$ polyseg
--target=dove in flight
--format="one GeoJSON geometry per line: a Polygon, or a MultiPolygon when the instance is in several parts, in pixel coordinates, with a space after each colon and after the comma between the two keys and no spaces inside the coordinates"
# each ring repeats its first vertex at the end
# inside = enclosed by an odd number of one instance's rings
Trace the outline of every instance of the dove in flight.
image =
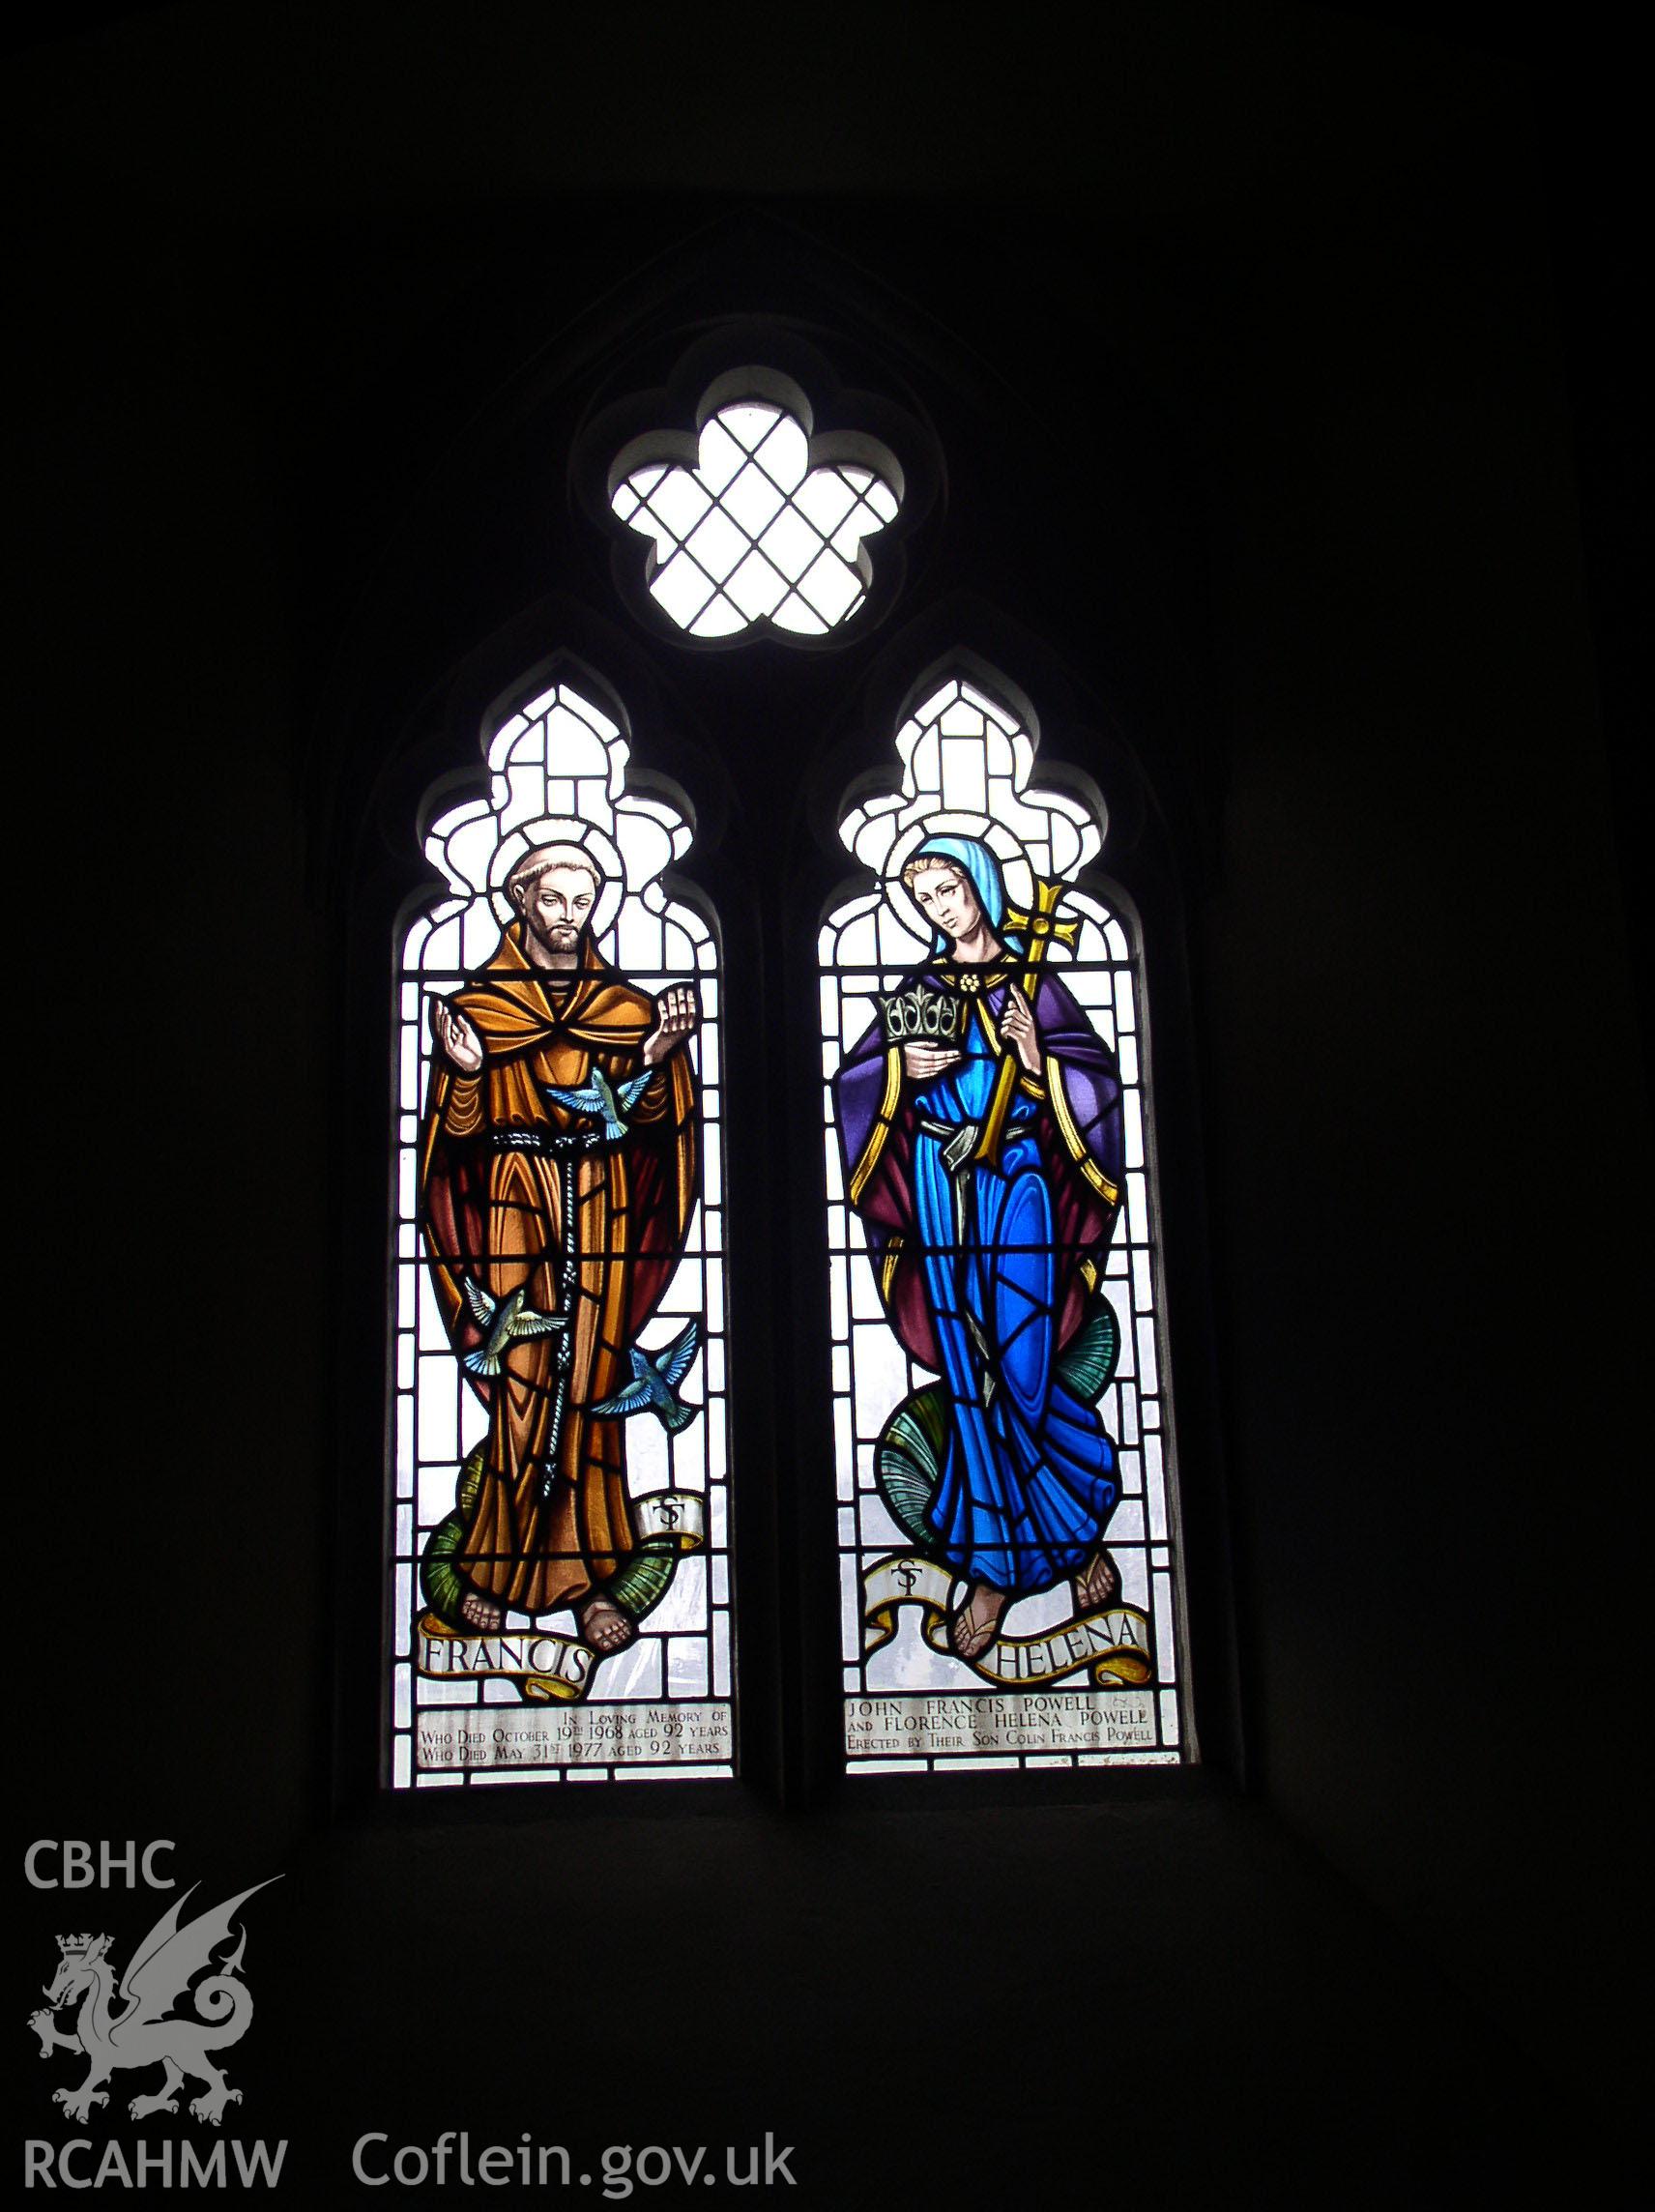
{"type": "Polygon", "coordinates": [[[681,1401],[676,1387],[687,1371],[699,1349],[700,1324],[692,1319],[670,1344],[653,1353],[635,1344],[629,1353],[634,1380],[606,1400],[588,1409],[593,1416],[622,1418],[648,1410],[655,1413],[670,1433],[677,1433],[689,1423],[701,1408],[681,1401]]]}
{"type": "Polygon", "coordinates": [[[525,1309],[528,1285],[521,1286],[497,1302],[479,1285],[467,1279],[464,1284],[465,1295],[479,1326],[486,1332],[484,1344],[465,1354],[462,1362],[468,1373],[490,1378],[500,1373],[502,1360],[510,1344],[518,1339],[543,1336],[566,1328],[566,1315],[551,1315],[525,1309]]]}
{"type": "Polygon", "coordinates": [[[547,1086],[547,1096],[569,1110],[590,1118],[601,1118],[604,1123],[603,1136],[606,1142],[616,1143],[624,1136],[630,1111],[653,1077],[654,1070],[648,1068],[614,1090],[601,1068],[593,1067],[589,1084],[579,1089],[563,1089],[547,1086]]]}

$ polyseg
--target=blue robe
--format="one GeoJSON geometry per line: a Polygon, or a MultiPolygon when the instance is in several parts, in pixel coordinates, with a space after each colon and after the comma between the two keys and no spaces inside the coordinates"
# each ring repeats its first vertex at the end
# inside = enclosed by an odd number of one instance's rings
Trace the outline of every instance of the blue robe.
{"type": "MultiPolygon", "coordinates": [[[[1016,1596],[1042,1590],[1087,1564],[1119,1498],[1116,1454],[1095,1406],[1081,1401],[1058,1376],[1060,1353],[1084,1314],[1118,1204],[1121,1153],[1118,1076],[1112,1057],[1053,968],[1043,969],[1032,1000],[1043,1058],[1041,1077],[1018,1084],[998,1169],[969,1162],[953,1174],[944,1156],[956,1132],[982,1120],[994,1090],[998,1058],[993,1042],[1015,961],[959,973],[936,961],[902,985],[938,990],[977,983],[962,1064],[923,1084],[910,1080],[876,1024],[849,1053],[834,1082],[850,1200],[861,1215],[891,1324],[915,1359],[938,1372],[947,1391],[948,1428],[942,1475],[925,1515],[938,1560],[961,1575],[1016,1596]]],[[[978,862],[970,868],[994,925],[1003,917],[1003,893],[978,862]]],[[[938,857],[965,861],[962,839],[938,857]]]]}
{"type": "Polygon", "coordinates": [[[950,1401],[950,1432],[943,1477],[926,1515],[944,1560],[963,1576],[1016,1594],[1042,1590],[1085,1564],[1118,1499],[1115,1455],[1096,1409],[1078,1400],[1055,1374],[1059,1350],[1055,1208],[1033,1129],[1034,1104],[1025,1096],[1013,1107],[1002,1154],[1002,1171],[969,1164],[957,1179],[944,1163],[944,1139],[927,1128],[980,1121],[993,1092],[996,1064],[979,1023],[973,1022],[965,1063],[915,1091],[915,1191],[927,1294],[950,1401]]]}

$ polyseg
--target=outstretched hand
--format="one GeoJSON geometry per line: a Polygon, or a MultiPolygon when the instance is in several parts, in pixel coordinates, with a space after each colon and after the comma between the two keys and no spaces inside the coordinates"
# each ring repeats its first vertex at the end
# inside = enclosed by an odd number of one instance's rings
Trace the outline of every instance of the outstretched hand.
{"type": "Polygon", "coordinates": [[[1041,1059],[1037,1027],[1031,1002],[1014,982],[1007,986],[1006,1000],[1000,1025],[1002,1036],[1014,1052],[1026,1072],[1031,1075],[1038,1075],[1041,1059]]]}
{"type": "Polygon", "coordinates": [[[673,985],[655,1001],[656,1026],[643,1043],[642,1057],[645,1067],[656,1067],[697,1029],[700,1017],[697,995],[692,985],[673,985]]]}
{"type": "Polygon", "coordinates": [[[462,1074],[474,1075],[481,1069],[484,1056],[481,1040],[477,1031],[465,1015],[442,999],[432,1001],[432,1027],[437,1046],[462,1074]]]}

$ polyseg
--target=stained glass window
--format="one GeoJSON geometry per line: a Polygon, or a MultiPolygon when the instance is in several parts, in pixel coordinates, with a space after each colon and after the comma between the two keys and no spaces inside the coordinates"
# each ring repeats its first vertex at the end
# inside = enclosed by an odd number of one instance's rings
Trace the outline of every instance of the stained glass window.
{"type": "Polygon", "coordinates": [[[800,395],[798,414],[769,400],[745,399],[720,406],[701,427],[694,466],[650,455],[648,439],[619,457],[611,505],[619,519],[653,540],[646,572],[650,594],[680,628],[702,639],[734,635],[764,620],[796,636],[822,636],[850,618],[864,599],[873,570],[864,541],[895,518],[902,499],[902,474],[892,458],[866,439],[857,441],[858,455],[875,454],[880,462],[812,453],[806,406],[800,395]]]}
{"type": "Polygon", "coordinates": [[[840,835],[874,881],[833,908],[820,934],[821,1002],[846,1741],[853,1771],[1167,1763],[1185,1758],[1172,1427],[1163,1322],[1143,976],[1130,917],[1087,872],[1104,845],[1102,807],[1034,783],[1034,738],[1005,705],[967,682],[950,680],[917,708],[897,735],[901,785],[850,807],[840,835]]]}
{"type": "Polygon", "coordinates": [[[666,797],[627,789],[628,743],[617,719],[565,683],[513,713],[487,742],[488,794],[443,812],[424,841],[447,890],[406,928],[399,962],[392,1453],[391,1778],[394,1787],[471,1787],[509,1781],[725,1775],[733,1771],[733,1661],[728,1515],[719,964],[713,924],[667,877],[691,841],[687,822],[666,797]]]}

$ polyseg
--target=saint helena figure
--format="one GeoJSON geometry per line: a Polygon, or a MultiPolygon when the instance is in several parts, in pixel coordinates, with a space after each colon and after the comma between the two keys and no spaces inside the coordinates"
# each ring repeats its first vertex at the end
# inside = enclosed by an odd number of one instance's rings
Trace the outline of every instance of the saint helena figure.
{"type": "Polygon", "coordinates": [[[903,980],[901,993],[963,1001],[964,1028],[955,1042],[914,1036],[894,1043],[877,1020],[845,1057],[832,1086],[849,1200],[862,1221],[888,1321],[913,1359],[941,1378],[935,1396],[946,1413],[936,1480],[921,1510],[909,1514],[919,1548],[968,1585],[948,1629],[957,1656],[974,1661],[994,1643],[1006,1605],[1072,1577],[1078,1611],[1093,1611],[1118,1594],[1118,1573],[1101,1539],[1119,1496],[1115,1449],[1064,1354],[1096,1308],[1098,1272],[1118,1210],[1123,1163],[1118,1063],[1052,966],[1030,964],[995,854],[973,837],[929,837],[901,877],[936,935],[930,959],[903,980]],[[997,1164],[974,1156],[1004,1055],[1014,1059],[1016,1083],[997,1164]]]}

